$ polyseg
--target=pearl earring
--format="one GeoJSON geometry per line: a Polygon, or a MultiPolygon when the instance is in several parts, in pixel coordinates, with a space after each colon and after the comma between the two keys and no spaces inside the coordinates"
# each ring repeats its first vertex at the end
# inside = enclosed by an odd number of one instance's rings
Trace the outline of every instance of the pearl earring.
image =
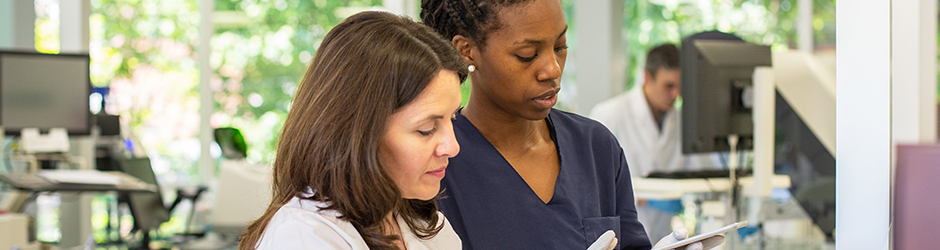
{"type": "Polygon", "coordinates": [[[474,72],[476,68],[475,67],[474,65],[469,65],[468,67],[468,71],[472,73],[473,72],[474,72]]]}

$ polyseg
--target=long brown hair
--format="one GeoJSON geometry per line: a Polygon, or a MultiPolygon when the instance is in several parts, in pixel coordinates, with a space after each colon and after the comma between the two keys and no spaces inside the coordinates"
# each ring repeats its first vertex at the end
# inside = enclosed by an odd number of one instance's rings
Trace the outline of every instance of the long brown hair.
{"type": "Polygon", "coordinates": [[[420,238],[426,239],[435,236],[442,228],[434,200],[427,201],[404,199],[399,189],[384,169],[378,155],[378,149],[390,116],[417,97],[441,69],[456,72],[462,83],[468,73],[463,61],[450,43],[434,31],[407,18],[384,12],[362,12],[347,18],[328,33],[316,53],[299,85],[280,136],[273,173],[272,201],[263,215],[252,223],[242,235],[239,249],[254,249],[260,241],[269,222],[279,208],[295,197],[328,203],[326,209],[340,211],[343,219],[352,223],[365,240],[370,249],[398,249],[392,242],[399,237],[389,235],[382,223],[389,213],[402,217],[410,229],[420,238]],[[309,187],[313,194],[306,193],[309,187]]]}

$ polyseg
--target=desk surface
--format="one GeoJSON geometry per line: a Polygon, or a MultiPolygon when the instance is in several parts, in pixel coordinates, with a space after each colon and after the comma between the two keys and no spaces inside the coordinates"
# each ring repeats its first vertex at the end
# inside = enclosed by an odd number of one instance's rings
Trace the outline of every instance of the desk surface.
{"type": "MultiPolygon", "coordinates": [[[[680,179],[644,178],[632,178],[633,187],[636,198],[647,199],[677,199],[686,193],[695,193],[722,192],[730,190],[731,186],[729,178],[680,179]]],[[[771,180],[773,188],[789,188],[791,184],[789,176],[785,175],[774,175],[771,180]]],[[[754,185],[754,180],[752,176],[739,178],[739,183],[744,190],[745,194],[751,193],[755,191],[750,190],[754,185]]]]}
{"type": "Polygon", "coordinates": [[[30,192],[57,191],[118,191],[141,192],[156,192],[156,187],[124,173],[116,171],[104,171],[102,172],[119,177],[119,183],[115,185],[76,184],[66,183],[58,183],[52,182],[36,174],[0,174],[0,181],[11,184],[14,188],[30,192]]]}

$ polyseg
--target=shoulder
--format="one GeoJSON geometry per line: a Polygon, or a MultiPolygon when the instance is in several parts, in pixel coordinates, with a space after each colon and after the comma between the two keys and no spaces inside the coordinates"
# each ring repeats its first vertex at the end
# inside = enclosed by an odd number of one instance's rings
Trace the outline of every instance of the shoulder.
{"type": "Polygon", "coordinates": [[[554,109],[552,109],[549,116],[556,130],[563,130],[593,137],[614,137],[604,125],[597,121],[583,116],[565,111],[554,109]]]}
{"type": "Polygon", "coordinates": [[[444,215],[442,212],[438,211],[438,215],[442,220],[443,225],[442,229],[439,233],[436,238],[439,238],[443,242],[454,243],[458,246],[460,246],[461,241],[448,219],[444,215]]]}
{"type": "MultiPolygon", "coordinates": [[[[418,240],[423,247],[420,247],[416,244],[410,244],[409,249],[460,249],[462,246],[462,242],[450,223],[442,213],[438,211],[438,215],[441,219],[442,229],[433,237],[426,240],[418,240]]],[[[410,238],[414,236],[412,231],[410,236],[405,238],[410,238]]],[[[409,227],[405,227],[402,229],[406,229],[409,227]]]]}
{"type": "Polygon", "coordinates": [[[580,115],[564,111],[553,109],[549,115],[558,136],[568,136],[572,143],[590,143],[595,149],[598,147],[615,149],[619,150],[620,146],[612,132],[604,125],[597,121],[580,115]]]}
{"type": "Polygon", "coordinates": [[[368,249],[364,241],[352,224],[339,218],[340,213],[330,210],[321,210],[320,207],[326,207],[325,203],[300,199],[295,197],[279,209],[271,219],[266,228],[263,236],[258,245],[258,249],[368,249]]]}

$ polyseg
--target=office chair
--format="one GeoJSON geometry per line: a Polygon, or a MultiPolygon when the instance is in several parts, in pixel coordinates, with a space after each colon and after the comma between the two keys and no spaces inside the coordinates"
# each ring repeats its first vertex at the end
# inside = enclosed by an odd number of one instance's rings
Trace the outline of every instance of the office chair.
{"type": "Polygon", "coordinates": [[[217,237],[206,237],[190,244],[180,245],[181,249],[225,249],[235,244],[238,238],[250,222],[262,215],[270,202],[271,174],[272,166],[267,164],[256,164],[250,163],[246,160],[247,148],[244,138],[238,129],[227,127],[215,129],[214,136],[222,151],[224,158],[220,165],[220,174],[217,188],[215,188],[215,200],[210,225],[212,229],[206,236],[219,236],[217,237]]]}
{"type": "Polygon", "coordinates": [[[223,127],[214,129],[214,137],[220,148],[224,157],[228,159],[235,160],[245,159],[247,156],[247,144],[242,134],[238,129],[230,127],[223,127]]]}
{"type": "MultiPolygon", "coordinates": [[[[189,194],[178,188],[176,199],[167,207],[163,202],[161,192],[149,158],[130,158],[119,160],[120,170],[149,184],[154,184],[157,188],[156,193],[142,193],[138,192],[132,193],[123,192],[119,193],[119,199],[127,202],[134,220],[133,231],[142,230],[143,237],[137,249],[149,249],[150,240],[149,231],[157,228],[164,222],[170,220],[170,213],[183,199],[189,199],[194,203],[207,188],[201,187],[193,194],[189,194]]],[[[189,222],[191,222],[193,210],[190,210],[190,220],[184,227],[184,232],[189,229],[189,222]]]]}
{"type": "Polygon", "coordinates": [[[270,200],[272,171],[272,166],[267,164],[254,164],[247,161],[247,145],[242,134],[238,129],[229,127],[215,129],[214,134],[217,142],[222,150],[225,159],[221,161],[219,181],[216,196],[216,200],[211,223],[215,232],[230,238],[237,238],[250,222],[263,214],[270,200]]]}
{"type": "Polygon", "coordinates": [[[130,209],[134,223],[132,231],[142,230],[143,237],[137,249],[149,249],[150,239],[149,230],[156,229],[163,223],[170,219],[170,210],[163,203],[162,198],[162,194],[155,176],[152,170],[149,158],[118,159],[120,170],[147,183],[157,186],[156,193],[137,193],[119,192],[119,202],[123,201],[127,203],[130,209]]]}

